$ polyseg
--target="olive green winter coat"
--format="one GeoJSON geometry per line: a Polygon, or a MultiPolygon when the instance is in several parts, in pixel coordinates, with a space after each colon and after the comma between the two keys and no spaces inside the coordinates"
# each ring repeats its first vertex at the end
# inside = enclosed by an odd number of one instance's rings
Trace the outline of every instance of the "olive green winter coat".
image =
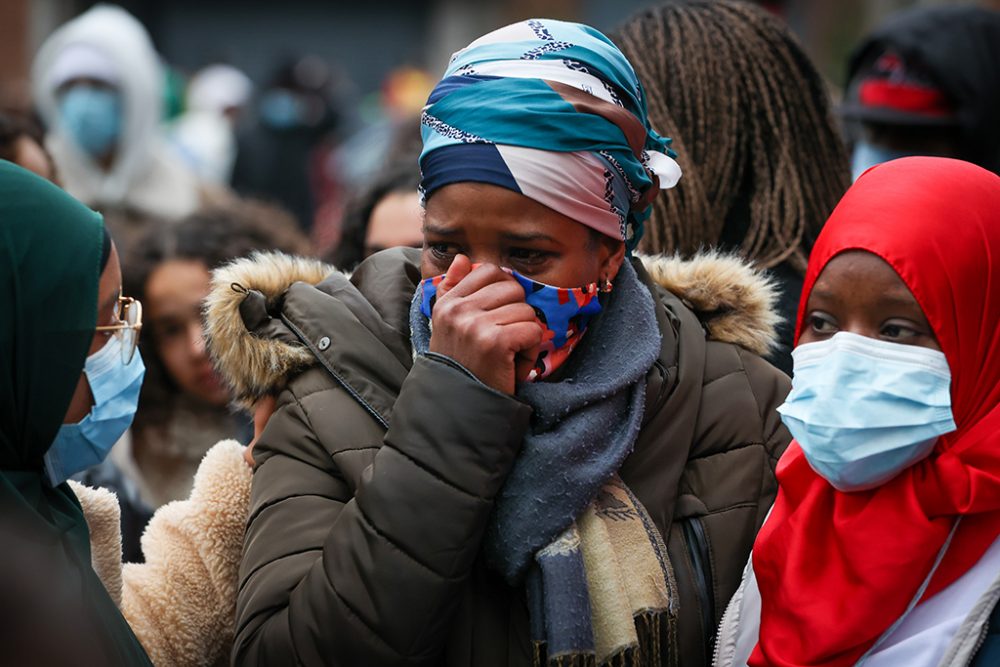
{"type": "MultiPolygon", "coordinates": [[[[532,414],[528,405],[489,388],[452,364],[411,354],[407,312],[419,275],[419,252],[407,249],[382,252],[363,263],[350,278],[318,263],[276,255],[259,255],[217,271],[208,308],[209,335],[216,361],[246,404],[267,393],[278,394],[277,409],[255,448],[256,465],[240,578],[234,665],[435,665],[491,667],[531,665],[531,648],[523,590],[512,588],[480,562],[480,544],[496,496],[517,455],[532,414]]],[[[648,377],[644,427],[619,474],[643,504],[668,545],[678,592],[671,660],[686,667],[706,665],[711,637],[727,601],[736,590],[754,538],[776,494],[774,467],[790,437],[774,412],[789,388],[788,379],[759,358],[773,334],[772,293],[765,280],[736,260],[709,254],[689,262],[660,258],[635,261],[640,277],[655,295],[663,349],[648,377]]]]}

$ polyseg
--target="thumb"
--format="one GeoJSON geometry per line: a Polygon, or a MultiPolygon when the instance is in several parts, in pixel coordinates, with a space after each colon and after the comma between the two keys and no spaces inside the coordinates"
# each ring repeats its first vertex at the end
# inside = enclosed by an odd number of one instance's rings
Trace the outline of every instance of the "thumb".
{"type": "Polygon", "coordinates": [[[471,272],[473,268],[471,261],[468,257],[462,254],[457,254],[453,260],[444,278],[437,288],[437,296],[439,300],[442,297],[453,288],[471,272]]]}
{"type": "Polygon", "coordinates": [[[254,425],[254,438],[246,448],[244,452],[244,460],[252,467],[254,466],[253,449],[256,443],[267,424],[276,407],[276,398],[271,395],[266,395],[255,404],[253,417],[254,425]]]}

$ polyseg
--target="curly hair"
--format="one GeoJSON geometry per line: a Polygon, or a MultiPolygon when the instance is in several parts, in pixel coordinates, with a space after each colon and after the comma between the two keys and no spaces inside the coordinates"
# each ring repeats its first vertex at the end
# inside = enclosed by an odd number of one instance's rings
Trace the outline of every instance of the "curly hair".
{"type": "Polygon", "coordinates": [[[790,31],[778,19],[757,6],[733,0],[677,0],[635,14],[612,37],[634,67],[647,92],[650,122],[658,132],[671,138],[684,174],[677,187],[657,197],[640,249],[646,252],[690,254],[707,245],[736,249],[762,269],[788,262],[797,272],[804,273],[810,249],[825,220],[850,183],[849,160],[837,128],[824,82],[790,31]]]}

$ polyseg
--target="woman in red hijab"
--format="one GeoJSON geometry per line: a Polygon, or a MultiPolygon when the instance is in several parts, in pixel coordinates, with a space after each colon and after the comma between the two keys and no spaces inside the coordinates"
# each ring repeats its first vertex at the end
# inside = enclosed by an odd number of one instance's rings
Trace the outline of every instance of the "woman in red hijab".
{"type": "Polygon", "coordinates": [[[986,664],[985,653],[998,649],[984,640],[1000,595],[1000,226],[1000,177],[972,164],[943,158],[913,157],[888,162],[869,170],[851,187],[833,213],[813,249],[798,317],[792,393],[778,411],[795,438],[777,468],[780,491],[770,515],[758,537],[742,583],[720,626],[715,665],[761,667],[870,667],[986,664]]]}

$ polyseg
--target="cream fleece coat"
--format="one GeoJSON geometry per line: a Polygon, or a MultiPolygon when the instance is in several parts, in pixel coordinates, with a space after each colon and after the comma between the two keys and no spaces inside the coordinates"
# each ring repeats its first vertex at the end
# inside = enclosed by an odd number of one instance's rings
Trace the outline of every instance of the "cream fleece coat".
{"type": "Polygon", "coordinates": [[[93,566],[156,667],[173,667],[227,664],[233,639],[238,570],[249,501],[251,470],[242,457],[244,448],[234,440],[217,443],[204,457],[197,472],[190,498],[162,506],[155,514],[141,539],[146,563],[122,565],[119,506],[113,493],[69,482],[82,505],[90,530],[93,566]]]}

